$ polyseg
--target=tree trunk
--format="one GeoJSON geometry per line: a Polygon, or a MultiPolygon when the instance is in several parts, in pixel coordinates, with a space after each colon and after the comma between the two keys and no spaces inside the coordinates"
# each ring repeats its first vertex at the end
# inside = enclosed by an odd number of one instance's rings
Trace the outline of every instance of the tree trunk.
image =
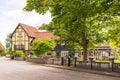
{"type": "Polygon", "coordinates": [[[83,60],[86,61],[87,61],[87,45],[88,45],[86,37],[85,32],[82,32],[82,41],[83,45],[82,43],[83,51],[83,60]]]}

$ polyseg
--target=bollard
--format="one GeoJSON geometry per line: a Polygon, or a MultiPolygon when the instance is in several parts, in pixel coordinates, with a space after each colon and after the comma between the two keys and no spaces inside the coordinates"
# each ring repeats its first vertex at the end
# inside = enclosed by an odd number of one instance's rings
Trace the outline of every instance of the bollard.
{"type": "Polygon", "coordinates": [[[112,62],[111,67],[112,71],[114,71],[114,59],[111,59],[112,62]]]}
{"type": "Polygon", "coordinates": [[[68,59],[68,66],[71,66],[71,60],[69,56],[68,59]]]}
{"type": "Polygon", "coordinates": [[[111,71],[114,71],[114,56],[112,55],[110,56],[111,66],[111,71]]]}
{"type": "Polygon", "coordinates": [[[61,65],[64,65],[64,57],[61,57],[61,65]]]}
{"type": "Polygon", "coordinates": [[[91,67],[89,68],[93,69],[93,64],[92,66],[93,61],[93,58],[89,58],[90,60],[90,65],[91,67]]]}
{"type": "Polygon", "coordinates": [[[74,67],[78,66],[76,65],[77,59],[77,58],[78,57],[73,58],[75,59],[74,62],[74,67]]]}
{"type": "Polygon", "coordinates": [[[92,62],[93,62],[91,59],[91,70],[93,67],[92,62]]]}
{"type": "Polygon", "coordinates": [[[54,64],[54,57],[52,60],[52,64],[54,64]]]}

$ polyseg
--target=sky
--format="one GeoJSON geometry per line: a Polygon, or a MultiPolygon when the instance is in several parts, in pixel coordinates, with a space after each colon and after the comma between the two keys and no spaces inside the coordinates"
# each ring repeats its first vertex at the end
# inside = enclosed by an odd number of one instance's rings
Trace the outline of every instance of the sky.
{"type": "Polygon", "coordinates": [[[19,23],[22,23],[36,27],[37,26],[39,26],[44,23],[49,23],[51,20],[51,16],[49,12],[48,12],[44,15],[40,15],[40,14],[33,12],[35,11],[29,12],[27,12],[22,10],[26,4],[26,0],[0,0],[0,41],[5,47],[5,39],[7,35],[8,34],[13,32],[19,23]]]}

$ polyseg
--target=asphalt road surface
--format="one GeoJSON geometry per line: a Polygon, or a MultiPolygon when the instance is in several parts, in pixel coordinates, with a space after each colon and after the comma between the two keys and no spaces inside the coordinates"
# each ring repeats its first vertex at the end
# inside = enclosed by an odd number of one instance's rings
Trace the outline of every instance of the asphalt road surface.
{"type": "Polygon", "coordinates": [[[79,72],[67,70],[54,68],[42,66],[39,64],[40,65],[30,63],[23,61],[17,61],[11,60],[4,58],[0,58],[0,80],[120,80],[120,78],[116,77],[105,76],[101,75],[88,73],[84,72],[79,72]]]}

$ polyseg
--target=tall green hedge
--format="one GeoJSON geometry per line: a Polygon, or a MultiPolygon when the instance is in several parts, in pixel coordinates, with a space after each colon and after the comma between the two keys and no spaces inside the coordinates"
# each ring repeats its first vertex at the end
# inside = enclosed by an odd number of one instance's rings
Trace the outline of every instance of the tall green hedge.
{"type": "Polygon", "coordinates": [[[41,40],[35,40],[32,45],[31,48],[31,52],[37,56],[39,56],[47,52],[49,53],[50,52],[54,49],[55,45],[55,41],[51,39],[45,39],[41,40]]]}
{"type": "Polygon", "coordinates": [[[25,58],[26,57],[25,53],[24,53],[21,51],[17,51],[11,55],[11,59],[14,59],[14,57],[24,57],[25,58]]]}

